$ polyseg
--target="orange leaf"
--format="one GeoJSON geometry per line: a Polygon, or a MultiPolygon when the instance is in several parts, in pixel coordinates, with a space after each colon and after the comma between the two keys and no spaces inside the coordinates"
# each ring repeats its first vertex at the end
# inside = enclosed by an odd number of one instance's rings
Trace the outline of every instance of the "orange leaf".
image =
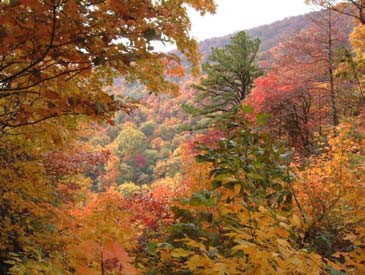
{"type": "Polygon", "coordinates": [[[76,270],[77,274],[84,275],[98,275],[98,272],[87,267],[81,266],[77,267],[76,270]]]}

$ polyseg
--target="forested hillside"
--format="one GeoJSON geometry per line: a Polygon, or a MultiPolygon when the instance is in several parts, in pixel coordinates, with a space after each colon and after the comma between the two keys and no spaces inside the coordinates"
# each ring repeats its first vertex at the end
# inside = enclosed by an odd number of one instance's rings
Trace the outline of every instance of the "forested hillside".
{"type": "MultiPolygon", "coordinates": [[[[139,99],[142,106],[131,115],[122,112],[117,115],[116,125],[108,126],[92,143],[104,146],[119,146],[122,142],[123,136],[131,136],[136,140],[135,151],[131,150],[128,156],[121,157],[121,150],[117,151],[119,155],[118,161],[114,163],[113,171],[117,172],[112,181],[118,185],[123,183],[143,185],[166,177],[170,180],[181,173],[181,163],[178,146],[195,136],[191,131],[183,131],[204,124],[204,118],[193,119],[182,106],[194,103],[194,89],[191,87],[199,78],[184,77],[180,79],[177,75],[175,79],[181,87],[180,95],[152,95],[140,85],[127,85],[121,80],[116,82],[113,88],[118,92],[135,99],[139,99]],[[131,128],[126,131],[125,127],[131,128]],[[103,140],[99,143],[101,136],[103,140]]],[[[325,11],[321,11],[285,19],[272,24],[258,27],[247,31],[251,38],[259,38],[261,42],[259,48],[258,61],[262,67],[270,67],[273,59],[272,51],[278,48],[279,44],[287,42],[292,36],[308,29],[315,22],[314,18],[318,18],[325,15],[325,11]]],[[[230,43],[230,39],[234,34],[223,37],[210,39],[199,43],[199,49],[205,60],[210,56],[211,48],[220,48],[230,43]]],[[[349,46],[348,38],[354,26],[354,22],[349,16],[335,17],[335,23],[342,35],[341,46],[349,46]]]]}
{"type": "MultiPolygon", "coordinates": [[[[290,17],[270,24],[261,26],[247,30],[245,31],[252,37],[258,38],[261,40],[260,51],[265,52],[274,47],[281,42],[286,40],[295,34],[306,28],[325,13],[325,11],[320,11],[316,12],[312,12],[304,15],[290,17]]],[[[199,43],[199,48],[204,56],[208,56],[211,48],[219,48],[224,46],[229,43],[229,39],[234,34],[205,40],[199,43]]],[[[351,34],[354,24],[353,20],[348,17],[337,18],[338,24],[343,32],[346,34],[351,34]]]]}
{"type": "Polygon", "coordinates": [[[89,1],[20,0],[0,1],[0,275],[136,275],[213,275],[270,274],[365,275],[365,1],[305,1],[310,5],[322,6],[322,11],[289,18],[267,25],[198,43],[189,37],[190,23],[186,9],[187,5],[201,13],[213,13],[216,7],[213,0],[156,1],[152,0],[110,1],[89,1]],[[156,41],[177,44],[178,52],[158,53],[153,46],[156,41]]]}

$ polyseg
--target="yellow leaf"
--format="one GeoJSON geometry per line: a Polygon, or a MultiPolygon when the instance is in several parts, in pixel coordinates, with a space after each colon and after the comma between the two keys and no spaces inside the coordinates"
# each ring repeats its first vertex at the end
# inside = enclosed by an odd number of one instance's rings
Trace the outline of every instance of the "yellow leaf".
{"type": "Polygon", "coordinates": [[[301,225],[301,221],[299,217],[296,215],[294,213],[290,221],[292,225],[299,228],[301,225]]]}
{"type": "Polygon", "coordinates": [[[203,244],[191,239],[185,239],[187,244],[188,245],[195,248],[198,248],[203,251],[206,251],[206,249],[204,245],[205,244],[203,244]]]}
{"type": "Polygon", "coordinates": [[[260,205],[258,209],[261,213],[267,213],[268,212],[266,208],[264,206],[260,205]]]}
{"type": "Polygon", "coordinates": [[[231,182],[235,182],[238,181],[234,178],[230,177],[225,177],[223,178],[222,179],[222,184],[224,185],[231,182]]]}
{"type": "Polygon", "coordinates": [[[241,188],[241,184],[235,184],[234,187],[234,192],[236,195],[240,194],[241,188]]]}
{"type": "Polygon", "coordinates": [[[226,264],[221,263],[217,263],[216,265],[215,263],[214,270],[215,271],[219,272],[216,274],[223,275],[229,274],[229,271],[226,264]]]}
{"type": "Polygon", "coordinates": [[[178,248],[174,249],[171,252],[172,257],[185,257],[189,256],[194,253],[192,252],[184,249],[178,248]]]}
{"type": "Polygon", "coordinates": [[[204,264],[205,260],[202,256],[198,255],[194,255],[189,259],[187,264],[188,268],[192,271],[194,271],[199,267],[204,267],[204,264]]]}
{"type": "Polygon", "coordinates": [[[288,241],[281,239],[277,239],[277,242],[280,246],[288,248],[289,246],[290,248],[290,243],[289,245],[288,241]]]}
{"type": "Polygon", "coordinates": [[[245,253],[246,254],[253,254],[257,253],[258,248],[257,247],[257,246],[248,242],[242,242],[241,244],[237,245],[232,248],[232,251],[236,253],[237,251],[241,251],[245,253]]]}
{"type": "Polygon", "coordinates": [[[280,222],[279,225],[284,228],[288,230],[291,228],[288,226],[289,225],[283,222],[280,222]]]}

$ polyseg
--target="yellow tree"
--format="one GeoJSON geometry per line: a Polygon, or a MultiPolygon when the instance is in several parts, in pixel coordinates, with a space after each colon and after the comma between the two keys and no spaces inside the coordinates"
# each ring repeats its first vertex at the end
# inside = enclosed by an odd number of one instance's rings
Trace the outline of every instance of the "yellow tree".
{"type": "Polygon", "coordinates": [[[365,89],[365,76],[364,78],[365,72],[365,24],[359,24],[359,25],[355,27],[350,37],[351,42],[355,56],[353,58],[351,63],[352,65],[352,70],[354,73],[355,78],[357,82],[358,89],[363,99],[364,95],[365,89]]]}
{"type": "Polygon", "coordinates": [[[325,258],[333,261],[332,268],[346,271],[346,274],[361,274],[365,271],[363,263],[364,252],[364,220],[365,216],[364,207],[365,202],[364,197],[365,188],[364,183],[364,132],[359,121],[354,120],[349,123],[342,123],[338,128],[338,136],[329,138],[328,143],[324,148],[324,152],[309,159],[306,167],[297,172],[297,182],[294,186],[297,210],[296,216],[303,220],[295,225],[305,247],[315,250],[325,258]]]}

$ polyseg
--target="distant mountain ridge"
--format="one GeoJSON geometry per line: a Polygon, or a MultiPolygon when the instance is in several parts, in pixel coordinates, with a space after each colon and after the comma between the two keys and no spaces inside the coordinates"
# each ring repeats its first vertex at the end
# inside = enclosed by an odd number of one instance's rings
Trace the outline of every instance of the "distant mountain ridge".
{"type": "MultiPolygon", "coordinates": [[[[261,41],[259,52],[259,61],[264,61],[270,58],[268,51],[272,48],[276,46],[281,42],[287,40],[292,36],[307,28],[313,23],[313,19],[317,19],[323,17],[326,10],[321,10],[304,14],[285,18],[281,20],[246,30],[245,31],[253,38],[259,38],[261,41]]],[[[223,36],[211,38],[201,41],[198,46],[203,58],[203,62],[207,59],[211,52],[211,48],[222,48],[230,42],[230,38],[236,34],[234,33],[223,36]]],[[[142,85],[124,83],[122,78],[115,80],[115,87],[120,86],[127,85],[127,88],[123,90],[125,95],[135,99],[140,99],[145,95],[140,91],[143,90],[142,85]],[[137,90],[136,87],[140,87],[137,90]]],[[[339,15],[337,24],[342,32],[348,37],[352,31],[355,23],[351,17],[343,15],[339,15]]],[[[174,81],[178,82],[183,87],[190,86],[191,79],[191,75],[187,74],[186,76],[179,78],[175,78],[174,81]]],[[[182,60],[183,65],[188,68],[190,67],[187,61],[181,53],[175,50],[171,51],[171,53],[178,55],[182,60]]]]}
{"type": "MultiPolygon", "coordinates": [[[[260,52],[264,53],[277,45],[282,41],[287,40],[291,36],[301,31],[310,25],[314,21],[311,19],[319,18],[322,13],[326,12],[325,10],[321,10],[301,15],[289,17],[269,24],[262,25],[245,31],[253,38],[259,38],[261,41],[260,52]]],[[[207,39],[199,43],[199,48],[205,59],[210,53],[212,48],[220,48],[229,43],[230,39],[234,34],[234,33],[224,36],[207,39]]],[[[339,16],[338,19],[339,20],[338,25],[344,33],[348,36],[352,31],[354,24],[353,20],[347,16],[339,16]]]]}

